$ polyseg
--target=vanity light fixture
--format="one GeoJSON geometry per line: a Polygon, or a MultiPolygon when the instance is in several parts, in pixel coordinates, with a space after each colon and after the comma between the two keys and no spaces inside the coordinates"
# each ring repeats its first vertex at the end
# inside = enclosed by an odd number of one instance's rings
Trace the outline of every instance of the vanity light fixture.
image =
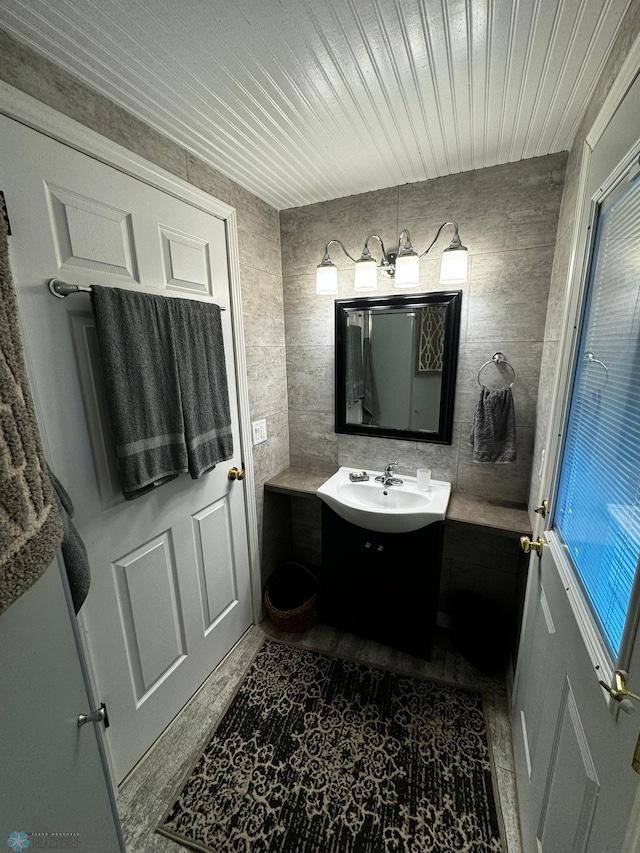
{"type": "Polygon", "coordinates": [[[419,286],[419,262],[431,249],[445,226],[450,225],[454,226],[455,232],[449,247],[443,251],[441,265],[440,284],[449,285],[464,283],[467,279],[468,249],[461,244],[457,222],[444,222],[438,229],[434,239],[424,252],[418,254],[412,246],[409,232],[406,228],[400,234],[397,251],[387,252],[381,237],[374,233],[366,238],[361,257],[357,259],[351,256],[341,241],[335,239],[327,242],[321,263],[317,266],[316,285],[316,293],[320,295],[329,295],[338,293],[338,271],[329,254],[329,249],[332,244],[337,244],[355,265],[354,290],[358,292],[376,291],[377,287],[377,275],[379,270],[389,278],[393,279],[395,287],[405,289],[419,286]],[[382,259],[379,264],[369,249],[369,241],[374,238],[379,242],[382,252],[382,259]]]}

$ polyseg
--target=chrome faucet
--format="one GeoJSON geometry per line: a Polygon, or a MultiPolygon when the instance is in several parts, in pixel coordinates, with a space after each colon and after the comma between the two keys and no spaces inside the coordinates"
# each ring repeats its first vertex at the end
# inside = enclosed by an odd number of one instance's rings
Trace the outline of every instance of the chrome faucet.
{"type": "Polygon", "coordinates": [[[403,480],[394,476],[394,470],[398,464],[397,462],[393,462],[386,465],[384,474],[380,475],[375,478],[376,482],[381,482],[384,486],[399,485],[403,485],[403,480]]]}

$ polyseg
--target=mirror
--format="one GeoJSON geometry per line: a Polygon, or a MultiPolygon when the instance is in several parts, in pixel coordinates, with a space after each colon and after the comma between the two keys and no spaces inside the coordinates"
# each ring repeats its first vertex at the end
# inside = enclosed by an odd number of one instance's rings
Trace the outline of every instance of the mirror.
{"type": "Polygon", "coordinates": [[[448,291],[419,294],[335,300],[336,364],[336,432],[374,436],[381,436],[451,445],[462,291],[448,291]]]}

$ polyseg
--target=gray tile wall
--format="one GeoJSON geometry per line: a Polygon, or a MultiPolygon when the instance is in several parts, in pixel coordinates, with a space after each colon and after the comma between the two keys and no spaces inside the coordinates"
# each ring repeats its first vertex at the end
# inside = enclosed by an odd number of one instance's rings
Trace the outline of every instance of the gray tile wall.
{"type": "MultiPolygon", "coordinates": [[[[431,467],[435,478],[450,480],[457,491],[525,504],[528,494],[536,424],[536,400],[543,349],[544,324],[567,155],[562,153],[281,211],[281,225],[291,465],[328,471],[347,464],[377,469],[397,458],[402,472],[412,473],[418,465],[431,467]],[[340,238],[352,255],[359,257],[366,235],[378,232],[388,249],[396,243],[398,230],[407,227],[418,250],[426,248],[441,222],[455,219],[470,253],[470,279],[464,287],[453,444],[445,446],[334,434],[334,365],[333,298],[315,295],[315,270],[328,239],[340,238]],[[472,463],[468,439],[478,392],[477,369],[498,350],[503,351],[519,375],[514,387],[518,440],[518,462],[512,465],[485,466],[472,463]]],[[[439,253],[447,246],[446,231],[431,257],[421,261],[421,291],[439,290],[439,253]]],[[[331,254],[339,269],[339,298],[353,297],[353,265],[338,249],[331,254]]],[[[393,288],[379,283],[379,292],[396,292],[393,288]]],[[[482,377],[490,385],[492,367],[482,377]]]]}
{"type": "Polygon", "coordinates": [[[632,45],[640,33],[640,0],[632,0],[618,33],[617,37],[576,134],[568,157],[565,182],[558,225],[543,343],[537,405],[531,487],[529,495],[529,509],[533,524],[536,517],[532,511],[546,495],[542,494],[539,474],[542,460],[542,454],[546,447],[553,402],[553,388],[557,373],[561,334],[563,326],[563,309],[568,290],[568,281],[572,233],[578,212],[577,207],[578,183],[582,161],[584,140],[600,110],[607,95],[632,45]]]}
{"type": "Polygon", "coordinates": [[[269,437],[267,442],[259,445],[253,451],[256,480],[256,494],[262,549],[262,571],[265,578],[288,552],[290,545],[290,516],[287,502],[274,501],[264,515],[263,483],[289,465],[288,410],[285,366],[284,313],[278,211],[228,179],[184,149],[0,30],[0,78],[8,83],[236,208],[241,268],[241,281],[251,419],[266,417],[269,437]]]}

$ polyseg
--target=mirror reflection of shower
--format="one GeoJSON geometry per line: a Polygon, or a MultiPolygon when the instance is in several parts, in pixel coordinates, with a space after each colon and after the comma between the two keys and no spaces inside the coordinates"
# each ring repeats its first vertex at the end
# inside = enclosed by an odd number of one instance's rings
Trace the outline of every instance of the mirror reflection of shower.
{"type": "Polygon", "coordinates": [[[394,309],[351,312],[347,322],[347,423],[381,425],[389,428],[437,431],[442,384],[443,332],[445,309],[439,305],[415,310],[394,309]]]}

